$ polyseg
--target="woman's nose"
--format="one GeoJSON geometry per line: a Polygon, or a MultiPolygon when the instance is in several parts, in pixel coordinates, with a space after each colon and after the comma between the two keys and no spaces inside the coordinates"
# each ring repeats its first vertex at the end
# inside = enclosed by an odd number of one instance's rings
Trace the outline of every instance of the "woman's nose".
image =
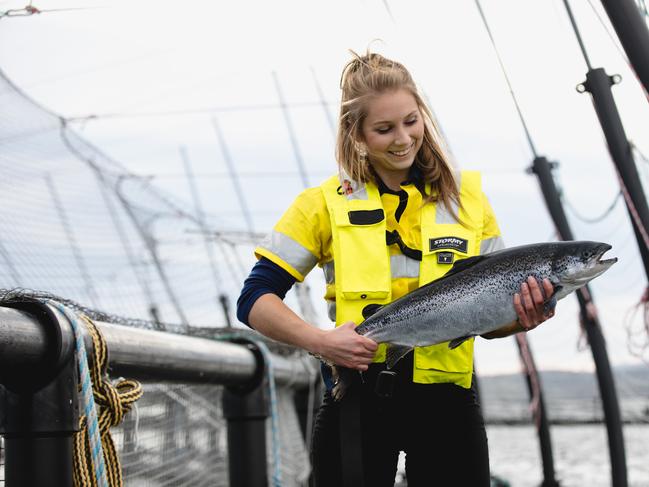
{"type": "Polygon", "coordinates": [[[410,137],[408,133],[407,128],[403,126],[400,126],[396,132],[395,135],[395,144],[402,145],[409,145],[410,141],[410,137]]]}

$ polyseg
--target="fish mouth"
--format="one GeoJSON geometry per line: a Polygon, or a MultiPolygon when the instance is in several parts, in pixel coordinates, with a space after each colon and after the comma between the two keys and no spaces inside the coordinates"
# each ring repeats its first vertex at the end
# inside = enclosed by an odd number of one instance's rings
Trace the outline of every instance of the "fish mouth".
{"type": "Polygon", "coordinates": [[[613,247],[608,244],[602,244],[602,246],[597,254],[593,257],[595,267],[603,268],[603,271],[607,270],[609,267],[618,261],[618,257],[614,257],[606,259],[602,259],[603,255],[613,247]]]}

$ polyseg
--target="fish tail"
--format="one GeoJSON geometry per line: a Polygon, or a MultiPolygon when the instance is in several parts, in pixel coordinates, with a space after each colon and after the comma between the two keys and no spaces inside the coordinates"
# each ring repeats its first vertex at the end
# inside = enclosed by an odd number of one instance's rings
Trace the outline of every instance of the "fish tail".
{"type": "Polygon", "coordinates": [[[334,386],[332,390],[332,395],[335,401],[340,401],[345,395],[349,388],[353,386],[355,382],[358,382],[358,378],[355,370],[344,367],[338,366],[332,366],[332,370],[334,382],[334,386]]]}

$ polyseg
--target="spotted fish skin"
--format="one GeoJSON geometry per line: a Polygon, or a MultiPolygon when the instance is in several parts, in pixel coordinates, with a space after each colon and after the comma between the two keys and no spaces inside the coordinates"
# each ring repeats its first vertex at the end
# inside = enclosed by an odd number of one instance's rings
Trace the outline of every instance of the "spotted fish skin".
{"type": "Polygon", "coordinates": [[[568,241],[526,245],[502,250],[493,253],[457,261],[447,275],[412,292],[379,309],[356,328],[356,332],[377,342],[389,344],[387,366],[391,367],[412,348],[432,345],[456,340],[453,345],[459,344],[458,339],[485,334],[500,328],[515,320],[517,316],[513,304],[513,296],[520,291],[520,286],[530,275],[539,280],[548,278],[554,286],[554,295],[545,298],[551,308],[561,299],[607,270],[617,259],[600,260],[602,255],[612,247],[606,243],[586,241],[568,241]]]}

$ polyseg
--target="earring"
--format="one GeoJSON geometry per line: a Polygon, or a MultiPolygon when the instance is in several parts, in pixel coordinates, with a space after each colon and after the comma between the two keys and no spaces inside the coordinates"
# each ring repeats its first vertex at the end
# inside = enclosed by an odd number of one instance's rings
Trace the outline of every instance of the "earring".
{"type": "Polygon", "coordinates": [[[360,147],[358,150],[358,153],[361,160],[364,161],[367,159],[367,152],[364,147],[360,147]]]}

